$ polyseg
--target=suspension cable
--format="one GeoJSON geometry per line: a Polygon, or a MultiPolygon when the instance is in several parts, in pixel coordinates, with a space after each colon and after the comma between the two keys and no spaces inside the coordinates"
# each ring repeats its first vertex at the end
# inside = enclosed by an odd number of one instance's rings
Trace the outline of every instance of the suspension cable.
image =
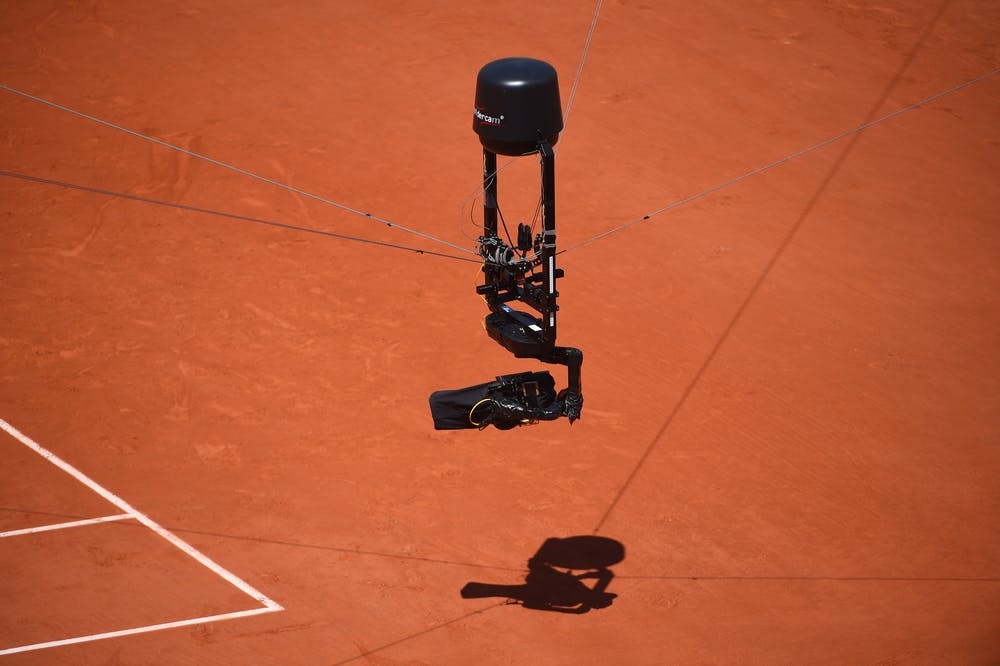
{"type": "Polygon", "coordinates": [[[467,254],[476,255],[473,251],[425,233],[397,224],[386,219],[351,207],[281,182],[260,175],[196,152],[180,147],[77,110],[33,95],[0,83],[0,89],[66,112],[158,145],[199,159],[252,178],[375,221],[436,243],[442,244],[467,254]]]}
{"type": "Polygon", "coordinates": [[[584,45],[567,102],[565,110],[563,114],[564,128],[568,121],[572,107],[582,76],[583,70],[593,37],[596,30],[598,21],[602,7],[603,0],[598,0],[596,4],[592,20],[588,32],[586,36],[584,45]]]}
{"type": "Polygon", "coordinates": [[[475,259],[363,238],[351,236],[323,230],[284,223],[177,203],[153,199],[125,193],[18,173],[0,170],[0,176],[13,178],[124,199],[211,215],[291,230],[321,235],[349,241],[364,243],[383,247],[478,264],[479,260],[475,259]]]}
{"type": "Polygon", "coordinates": [[[627,222],[572,245],[558,252],[558,255],[589,244],[659,215],[675,209],[781,165],[884,122],[980,82],[1000,73],[1000,67],[990,72],[960,84],[849,130],[745,173],[627,222]]]}

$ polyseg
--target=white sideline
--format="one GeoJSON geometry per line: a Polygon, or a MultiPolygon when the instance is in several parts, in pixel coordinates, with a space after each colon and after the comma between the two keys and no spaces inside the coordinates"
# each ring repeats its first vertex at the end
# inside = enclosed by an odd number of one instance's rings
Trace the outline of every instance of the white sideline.
{"type": "Polygon", "coordinates": [[[16,536],[69,528],[88,525],[130,519],[134,517],[130,514],[121,514],[74,521],[9,531],[5,532],[0,532],[0,538],[16,536]]]}
{"type": "MultiPolygon", "coordinates": [[[[5,649],[0,649],[0,655],[141,633],[201,623],[231,619],[284,610],[283,607],[151,519],[68,463],[46,449],[1,418],[0,428],[124,512],[124,518],[135,519],[220,577],[261,604],[261,608],[141,627],[5,649]]],[[[120,519],[117,515],[107,519],[120,519]]]]}

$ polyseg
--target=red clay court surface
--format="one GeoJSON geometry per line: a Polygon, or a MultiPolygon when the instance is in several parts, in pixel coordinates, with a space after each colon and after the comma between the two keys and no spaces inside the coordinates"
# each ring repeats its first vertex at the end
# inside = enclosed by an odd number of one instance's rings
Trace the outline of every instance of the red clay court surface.
{"type": "MultiPolygon", "coordinates": [[[[993,1],[784,2],[200,2],[7,2],[0,21],[3,238],[0,250],[0,492],[0,664],[999,664],[1000,641],[1000,5],[993,1]],[[585,350],[583,419],[509,431],[435,432],[426,395],[541,365],[516,360],[482,333],[477,264],[251,222],[260,219],[471,258],[469,206],[480,179],[480,146],[470,126],[476,72],[484,63],[514,54],[538,57],[556,66],[568,115],[557,159],[562,342],[585,350]],[[519,585],[528,559],[547,538],[575,535],[615,538],[627,549],[608,590],[618,595],[612,606],[573,616],[459,595],[468,581],[519,585]],[[73,114],[87,114],[459,245],[452,249],[73,114]]],[[[531,216],[538,163],[526,157],[503,170],[500,196],[509,223],[531,216]]]]}

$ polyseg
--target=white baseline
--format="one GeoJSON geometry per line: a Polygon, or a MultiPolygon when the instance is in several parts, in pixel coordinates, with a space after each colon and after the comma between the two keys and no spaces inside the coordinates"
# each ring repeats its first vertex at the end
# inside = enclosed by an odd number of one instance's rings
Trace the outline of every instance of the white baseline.
{"type": "MultiPolygon", "coordinates": [[[[166,540],[205,567],[259,603],[261,608],[196,618],[71,638],[4,649],[0,649],[1,655],[149,632],[202,623],[238,618],[284,610],[283,607],[148,517],[77,469],[37,443],[4,420],[0,418],[0,428],[121,510],[121,515],[84,521],[76,521],[76,525],[122,519],[134,519],[166,540]]],[[[74,524],[64,523],[47,529],[75,526],[74,524]]],[[[23,533],[41,530],[38,528],[16,531],[23,533]]],[[[14,536],[8,532],[1,536],[14,536]]]]}

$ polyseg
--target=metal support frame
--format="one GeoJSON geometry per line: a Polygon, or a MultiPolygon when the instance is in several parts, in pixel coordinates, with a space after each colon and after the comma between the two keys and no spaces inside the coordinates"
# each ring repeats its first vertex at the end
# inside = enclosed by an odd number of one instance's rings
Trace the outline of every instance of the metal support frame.
{"type": "Polygon", "coordinates": [[[549,141],[539,140],[537,144],[541,171],[542,228],[535,245],[541,251],[530,261],[517,261],[515,251],[498,237],[498,174],[496,153],[483,148],[483,207],[484,219],[480,250],[484,258],[485,283],[477,287],[477,292],[484,297],[491,311],[483,323],[489,335],[519,358],[536,358],[546,363],[564,365],[568,368],[568,388],[562,393],[566,402],[562,412],[572,421],[579,417],[582,404],[581,371],[583,353],[577,348],[556,346],[558,300],[557,279],[563,277],[563,271],[556,266],[555,161],[554,151],[549,141]],[[538,315],[513,309],[508,303],[520,301],[537,311],[538,315]],[[527,275],[533,267],[538,271],[527,275]]]}
{"type": "Polygon", "coordinates": [[[531,260],[517,260],[516,252],[498,237],[498,182],[496,153],[483,148],[483,205],[484,219],[480,250],[484,258],[485,283],[477,287],[477,293],[483,295],[491,311],[486,323],[490,335],[518,357],[541,358],[555,346],[558,308],[556,282],[564,273],[556,267],[555,188],[555,155],[551,145],[542,139],[537,145],[541,166],[542,230],[537,239],[541,252],[531,260]],[[538,315],[512,309],[507,303],[520,301],[537,311],[538,315]]]}

